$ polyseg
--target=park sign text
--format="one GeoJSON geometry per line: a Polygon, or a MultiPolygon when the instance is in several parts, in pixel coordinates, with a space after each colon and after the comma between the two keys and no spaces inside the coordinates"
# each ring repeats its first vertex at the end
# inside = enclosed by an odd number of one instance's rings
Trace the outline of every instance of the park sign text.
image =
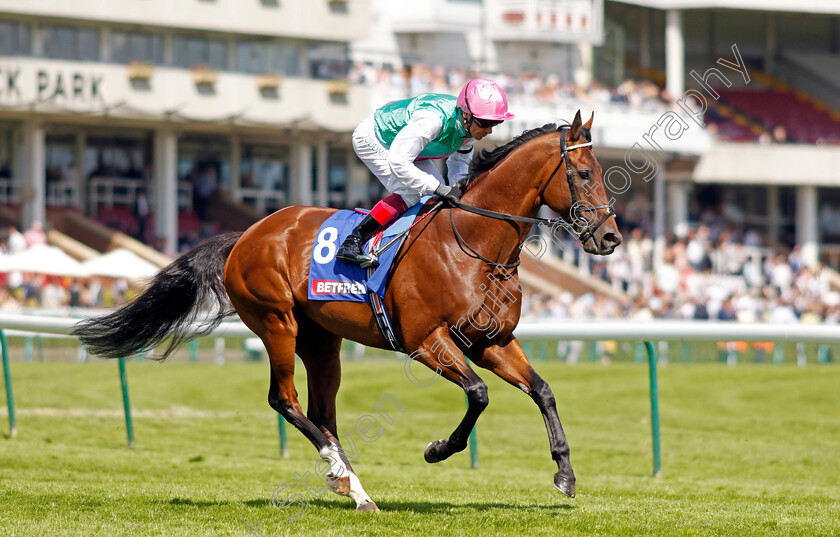
{"type": "Polygon", "coordinates": [[[40,103],[49,103],[56,106],[72,108],[83,107],[87,109],[104,108],[105,104],[103,90],[104,75],[100,73],[84,70],[54,66],[0,64],[0,103],[4,106],[36,105],[40,103]]]}

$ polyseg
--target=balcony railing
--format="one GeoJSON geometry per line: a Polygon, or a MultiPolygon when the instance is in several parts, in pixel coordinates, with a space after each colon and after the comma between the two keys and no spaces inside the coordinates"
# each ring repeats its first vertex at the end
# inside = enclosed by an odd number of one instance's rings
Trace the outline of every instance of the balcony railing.
{"type": "Polygon", "coordinates": [[[241,202],[251,206],[258,211],[263,214],[270,210],[275,211],[286,206],[286,196],[285,192],[278,190],[267,190],[258,188],[243,187],[239,189],[241,202]]]}
{"type": "MultiPolygon", "coordinates": [[[[45,198],[47,206],[56,207],[81,207],[78,184],[64,181],[48,182],[46,186],[45,198]]],[[[11,178],[0,179],[0,205],[19,205],[22,200],[22,192],[27,186],[16,182],[11,178]]]]}
{"type": "MultiPolygon", "coordinates": [[[[92,177],[88,183],[88,205],[91,215],[95,217],[100,207],[111,208],[115,206],[133,207],[137,197],[138,190],[147,188],[147,183],[133,179],[106,177],[92,177]]],[[[178,181],[178,209],[185,211],[191,211],[193,198],[192,191],[192,184],[188,182],[178,181]]],[[[148,187],[149,193],[148,197],[150,206],[154,208],[156,199],[153,185],[148,187]]]]}

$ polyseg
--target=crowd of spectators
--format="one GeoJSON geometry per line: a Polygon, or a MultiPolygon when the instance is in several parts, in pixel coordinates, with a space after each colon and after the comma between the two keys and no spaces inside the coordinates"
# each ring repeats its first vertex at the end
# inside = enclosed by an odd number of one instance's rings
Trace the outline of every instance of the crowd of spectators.
{"type": "MultiPolygon", "coordinates": [[[[840,321],[840,293],[832,291],[823,273],[803,264],[798,248],[782,252],[753,230],[728,227],[723,219],[710,216],[690,229],[681,230],[665,239],[659,256],[655,250],[655,243],[645,222],[634,225],[625,234],[625,244],[606,258],[588,257],[590,271],[627,297],[623,300],[587,294],[576,298],[567,292],[555,297],[540,293],[527,294],[523,300],[523,320],[600,318],[724,320],[815,323],[840,321]]],[[[674,104],[667,92],[652,82],[627,80],[612,89],[594,80],[586,89],[560,79],[556,74],[522,73],[487,73],[420,63],[398,69],[387,64],[355,63],[348,72],[349,82],[368,85],[383,102],[428,92],[457,93],[468,80],[477,76],[494,79],[512,97],[537,103],[587,102],[594,108],[611,104],[647,109],[666,109],[674,104]]],[[[125,301],[127,286],[122,280],[103,293],[101,281],[49,277],[41,275],[13,273],[0,278],[4,284],[0,294],[0,308],[18,308],[30,305],[49,307],[96,307],[125,301]]],[[[217,170],[209,164],[195,165],[190,173],[198,218],[204,222],[207,199],[217,183],[217,170]]],[[[0,243],[1,251],[12,253],[33,244],[44,231],[40,227],[22,232],[10,227],[0,243]]],[[[758,139],[760,143],[785,143],[789,141],[782,125],[758,139]]],[[[572,240],[564,244],[565,256],[580,260],[584,255],[572,240]]],[[[134,207],[135,217],[148,216],[149,207],[134,207]]],[[[634,203],[619,213],[631,222],[634,203]]],[[[195,244],[183,244],[184,250],[195,244]]]]}
{"type": "MultiPolygon", "coordinates": [[[[568,292],[553,296],[543,293],[525,293],[521,317],[525,321],[545,320],[632,319],[637,320],[664,319],[791,323],[840,323],[840,293],[832,290],[824,272],[803,265],[798,246],[784,253],[765,244],[765,239],[753,230],[740,231],[718,220],[698,225],[669,237],[665,240],[661,262],[656,262],[656,242],[642,226],[625,233],[625,243],[611,255],[603,258],[583,254],[571,238],[559,246],[564,259],[588,260],[591,273],[607,282],[625,298],[621,299],[590,293],[577,297],[568,292]]],[[[58,310],[75,307],[104,307],[124,302],[131,292],[126,281],[95,278],[72,278],[30,273],[11,272],[0,275],[0,311],[15,311],[35,307],[58,310]]],[[[5,256],[46,241],[41,225],[37,223],[24,233],[11,226],[0,239],[0,250],[5,256]]]]}
{"type": "MultiPolygon", "coordinates": [[[[626,298],[618,299],[590,293],[576,298],[569,293],[554,297],[541,293],[528,294],[523,301],[523,320],[622,318],[640,320],[658,319],[790,323],[840,323],[840,293],[831,289],[827,272],[804,264],[798,246],[788,251],[766,244],[766,240],[752,229],[742,230],[726,225],[721,218],[680,231],[664,240],[661,261],[657,263],[656,242],[643,227],[635,227],[624,236],[624,244],[611,255],[603,258],[588,257],[591,273],[609,283],[626,298]]],[[[571,240],[562,246],[567,249],[566,258],[581,255],[571,240]]]]}
{"type": "Polygon", "coordinates": [[[102,308],[124,303],[129,291],[128,283],[123,279],[109,280],[96,277],[86,278],[72,278],[30,273],[10,272],[5,278],[0,290],[0,311],[11,313],[18,313],[28,309],[39,309],[60,312],[73,308],[102,308]]]}
{"type": "MultiPolygon", "coordinates": [[[[610,87],[596,80],[592,80],[584,87],[568,80],[562,80],[558,74],[526,71],[519,74],[487,72],[419,63],[397,69],[389,64],[375,65],[369,62],[357,62],[350,67],[347,76],[349,82],[363,84],[371,88],[375,101],[383,103],[429,92],[457,94],[467,81],[476,77],[489,78],[500,84],[509,96],[520,103],[549,104],[564,104],[573,102],[594,109],[602,109],[608,106],[622,106],[636,109],[662,111],[676,107],[674,99],[664,88],[649,80],[626,79],[615,87],[610,87]]],[[[777,143],[782,144],[795,143],[782,123],[763,127],[761,131],[752,132],[748,127],[738,128],[735,139],[766,144],[777,143]]],[[[707,129],[712,135],[726,139],[733,139],[731,129],[737,126],[730,117],[723,117],[715,106],[710,106],[707,112],[707,129]]],[[[819,146],[827,142],[825,138],[818,138],[816,142],[819,146]]],[[[761,122],[754,121],[757,129],[761,122]]]]}
{"type": "Polygon", "coordinates": [[[434,66],[422,63],[398,69],[386,64],[377,67],[370,63],[355,63],[347,74],[350,82],[363,84],[371,87],[378,101],[387,102],[429,92],[457,94],[468,80],[478,77],[493,79],[504,88],[509,97],[541,103],[566,103],[570,102],[587,103],[593,108],[599,108],[610,103],[642,108],[665,109],[674,103],[666,90],[649,81],[626,80],[613,89],[594,80],[585,88],[581,88],[572,82],[563,82],[557,74],[544,74],[528,71],[515,75],[507,73],[486,73],[458,68],[447,68],[440,65],[434,66]]]}
{"type": "MultiPolygon", "coordinates": [[[[70,308],[90,308],[105,307],[125,302],[129,294],[129,286],[126,280],[94,277],[86,278],[74,278],[16,271],[0,273],[0,312],[19,312],[29,308],[37,308],[53,311],[61,311],[70,308]]],[[[14,226],[7,227],[4,233],[0,235],[0,256],[11,255],[22,252],[34,246],[47,243],[47,238],[41,223],[36,221],[28,230],[22,232],[14,226]]]]}

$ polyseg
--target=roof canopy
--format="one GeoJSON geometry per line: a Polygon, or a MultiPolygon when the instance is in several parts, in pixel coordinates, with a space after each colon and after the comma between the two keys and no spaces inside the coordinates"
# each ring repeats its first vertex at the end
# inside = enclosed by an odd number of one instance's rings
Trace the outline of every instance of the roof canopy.
{"type": "Polygon", "coordinates": [[[0,256],[0,272],[8,272],[17,271],[62,276],[83,277],[88,275],[82,264],[57,247],[46,245],[35,245],[23,251],[10,255],[0,256]]]}

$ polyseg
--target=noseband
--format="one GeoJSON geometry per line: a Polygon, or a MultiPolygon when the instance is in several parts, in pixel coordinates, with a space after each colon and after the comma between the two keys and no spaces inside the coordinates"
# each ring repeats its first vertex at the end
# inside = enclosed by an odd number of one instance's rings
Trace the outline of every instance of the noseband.
{"type": "MultiPolygon", "coordinates": [[[[538,197],[542,200],[545,191],[563,164],[566,163],[566,173],[572,204],[570,211],[589,212],[601,209],[608,209],[607,213],[591,228],[587,225],[583,226],[579,231],[574,229],[574,224],[571,224],[561,217],[552,219],[523,217],[480,208],[458,202],[454,204],[457,208],[483,216],[501,220],[538,224],[542,223],[552,227],[558,224],[577,233],[579,241],[583,244],[593,237],[598,228],[611,217],[616,215],[611,204],[585,207],[576,207],[580,203],[576,193],[568,152],[580,148],[592,146],[592,142],[583,143],[570,146],[566,146],[566,134],[570,127],[564,125],[560,130],[561,159],[540,191],[538,197]]],[[[451,225],[458,241],[465,246],[479,259],[492,266],[507,268],[512,268],[519,265],[519,260],[512,264],[506,265],[494,262],[482,256],[465,242],[455,226],[452,212],[450,212],[451,225]]]]}
{"type": "MultiPolygon", "coordinates": [[[[593,237],[598,228],[606,222],[606,220],[615,215],[614,209],[611,204],[583,207],[577,207],[580,203],[577,196],[574,184],[571,163],[568,156],[568,152],[578,148],[593,146],[591,141],[584,143],[571,146],[566,146],[566,132],[571,128],[565,125],[561,130],[560,144],[561,150],[561,159],[547,181],[540,190],[539,197],[542,201],[544,192],[557,173],[565,161],[566,165],[566,175],[572,203],[569,215],[573,215],[575,210],[582,212],[587,212],[596,211],[600,209],[608,209],[608,212],[591,228],[587,225],[578,231],[578,240],[583,244],[593,237]]],[[[552,220],[555,222],[559,221],[566,222],[562,218],[552,220]]]]}

